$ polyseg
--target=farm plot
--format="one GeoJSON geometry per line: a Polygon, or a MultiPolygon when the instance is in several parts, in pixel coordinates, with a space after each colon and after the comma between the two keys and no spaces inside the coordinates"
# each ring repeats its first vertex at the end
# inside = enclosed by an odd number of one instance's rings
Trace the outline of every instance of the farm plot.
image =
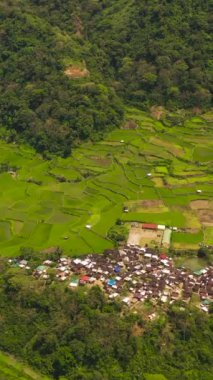
{"type": "Polygon", "coordinates": [[[164,204],[161,200],[140,200],[138,201],[132,201],[126,202],[126,206],[127,206],[130,212],[147,212],[147,211],[151,213],[168,212],[169,210],[164,204]]]}
{"type": "Polygon", "coordinates": [[[125,222],[148,222],[175,226],[188,231],[179,235],[174,234],[173,245],[197,245],[200,241],[212,245],[213,218],[212,201],[213,193],[213,177],[211,171],[212,150],[205,147],[213,138],[210,126],[210,115],[205,118],[194,118],[180,127],[167,127],[142,111],[129,107],[126,112],[126,118],[135,121],[137,128],[133,130],[125,126],[108,134],[104,141],[94,143],[88,142],[75,150],[71,156],[65,159],[56,157],[49,161],[44,160],[30,148],[6,143],[0,140],[1,155],[0,160],[3,169],[0,173],[0,255],[16,255],[21,246],[33,246],[39,250],[58,245],[68,254],[75,255],[101,251],[114,245],[107,238],[108,230],[120,219],[125,222]],[[128,206],[129,212],[123,213],[124,206],[128,206]],[[189,229],[197,229],[197,233],[191,234],[189,229]]]}
{"type": "Polygon", "coordinates": [[[213,228],[211,227],[206,227],[204,231],[204,243],[207,245],[213,245],[213,228]]]}
{"type": "Polygon", "coordinates": [[[147,245],[155,247],[156,245],[161,246],[162,241],[163,237],[164,231],[149,230],[142,229],[142,227],[140,224],[136,227],[131,227],[128,239],[128,244],[139,245],[143,246],[147,245]]]}
{"type": "Polygon", "coordinates": [[[9,240],[11,236],[11,227],[9,222],[5,221],[0,221],[0,241],[9,240]]]}
{"type": "Polygon", "coordinates": [[[196,147],[194,151],[194,155],[193,156],[195,161],[204,162],[208,161],[212,161],[213,159],[213,146],[209,147],[209,148],[205,146],[201,147],[196,147]]]}
{"type": "Polygon", "coordinates": [[[196,233],[189,233],[173,232],[172,237],[172,243],[173,247],[178,249],[183,248],[189,248],[193,249],[199,248],[199,244],[203,242],[203,235],[202,231],[200,231],[196,233]]]}
{"type": "Polygon", "coordinates": [[[150,213],[135,213],[131,212],[122,216],[122,220],[125,222],[132,222],[136,221],[141,222],[146,222],[150,223],[163,224],[171,226],[182,227],[187,227],[186,220],[184,216],[181,212],[175,211],[174,212],[150,213]]]}

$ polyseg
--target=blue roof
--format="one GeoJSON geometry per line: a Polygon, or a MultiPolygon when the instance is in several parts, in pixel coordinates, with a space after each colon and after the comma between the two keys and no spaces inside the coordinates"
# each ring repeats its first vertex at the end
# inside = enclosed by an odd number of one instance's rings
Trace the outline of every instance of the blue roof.
{"type": "Polygon", "coordinates": [[[114,269],[114,272],[118,272],[116,273],[120,272],[121,268],[119,265],[116,265],[114,269]]]}
{"type": "Polygon", "coordinates": [[[116,280],[112,279],[109,279],[107,283],[109,286],[113,286],[116,285],[116,280]]]}

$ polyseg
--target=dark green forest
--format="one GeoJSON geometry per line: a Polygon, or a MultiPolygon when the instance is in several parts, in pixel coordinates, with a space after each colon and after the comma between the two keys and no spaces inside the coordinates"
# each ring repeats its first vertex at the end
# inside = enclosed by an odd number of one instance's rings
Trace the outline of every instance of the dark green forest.
{"type": "Polygon", "coordinates": [[[170,109],[184,108],[204,110],[211,106],[211,83],[212,71],[210,25],[211,19],[210,4],[209,0],[115,0],[1,0],[0,5],[0,133],[9,141],[25,140],[48,157],[48,152],[67,156],[72,148],[83,140],[90,139],[94,140],[101,139],[105,132],[121,125],[124,118],[125,104],[129,103],[148,110],[152,105],[160,105],[170,109]],[[75,77],[65,75],[66,69],[72,67],[86,70],[87,75],[75,77]]]}
{"type": "Polygon", "coordinates": [[[151,322],[139,314],[131,314],[131,311],[124,310],[119,303],[109,303],[99,287],[94,287],[90,289],[81,288],[77,291],[72,291],[62,284],[37,280],[16,268],[9,268],[4,260],[0,262],[0,349],[14,355],[18,358],[23,360],[39,371],[56,379],[71,380],[147,380],[146,374],[163,374],[167,380],[211,380],[213,373],[213,323],[212,314],[207,315],[194,308],[177,302],[159,313],[159,317],[151,322]]]}

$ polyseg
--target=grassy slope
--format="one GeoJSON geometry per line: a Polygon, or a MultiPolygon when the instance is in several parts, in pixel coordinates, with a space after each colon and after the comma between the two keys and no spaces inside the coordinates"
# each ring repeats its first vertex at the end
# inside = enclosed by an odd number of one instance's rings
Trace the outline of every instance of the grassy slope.
{"type": "Polygon", "coordinates": [[[0,353],[0,379],[3,380],[46,380],[50,379],[37,373],[33,370],[27,366],[19,362],[14,358],[1,352],[0,353]]]}
{"type": "MultiPolygon", "coordinates": [[[[173,242],[179,245],[184,244],[197,245],[203,238],[201,231],[202,224],[197,211],[190,208],[190,202],[197,200],[211,200],[213,179],[210,170],[210,161],[200,164],[192,158],[194,150],[204,146],[212,137],[209,124],[202,119],[188,121],[184,127],[173,127],[167,128],[144,113],[134,109],[127,109],[126,117],[134,119],[140,127],[136,130],[116,130],[107,135],[105,139],[98,143],[88,143],[75,150],[72,156],[66,159],[56,158],[51,161],[45,161],[30,148],[26,146],[9,145],[1,141],[1,153],[0,164],[5,163],[18,168],[15,179],[8,172],[0,173],[1,186],[0,191],[0,255],[16,255],[21,246],[33,246],[38,249],[58,245],[71,255],[92,252],[101,252],[105,249],[112,247],[112,242],[107,239],[107,232],[117,219],[146,221],[196,229],[198,233],[174,235],[173,242]],[[127,203],[130,208],[129,214],[122,214],[122,208],[127,203]],[[64,177],[68,182],[60,182],[56,176],[64,177]],[[84,228],[88,223],[92,226],[91,231],[84,228]],[[196,194],[196,189],[202,189],[202,195],[196,194]],[[152,172],[152,178],[147,177],[148,172],[152,172]],[[40,185],[29,181],[41,181],[40,185]],[[142,201],[148,201],[147,205],[139,203],[142,201]],[[202,121],[202,131],[199,125],[202,121]]],[[[212,243],[212,228],[208,227],[203,233],[208,245],[212,243]]],[[[207,216],[211,207],[209,202],[206,212],[207,216]]]]}

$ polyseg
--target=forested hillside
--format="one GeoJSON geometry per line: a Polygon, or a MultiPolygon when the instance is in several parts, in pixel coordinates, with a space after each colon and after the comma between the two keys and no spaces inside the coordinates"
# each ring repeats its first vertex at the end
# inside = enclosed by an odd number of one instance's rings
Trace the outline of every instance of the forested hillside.
{"type": "Polygon", "coordinates": [[[0,328],[0,349],[22,358],[38,370],[58,380],[163,380],[211,380],[213,372],[212,357],[212,315],[206,315],[197,310],[179,302],[169,306],[167,311],[162,309],[157,318],[151,322],[147,319],[145,310],[149,311],[151,306],[148,301],[145,305],[143,316],[122,311],[120,303],[109,303],[98,286],[85,291],[83,287],[75,292],[51,280],[47,283],[41,280],[37,280],[15,268],[8,268],[5,262],[1,259],[0,274],[1,287],[0,292],[0,307],[1,311],[0,328]],[[150,376],[146,374],[161,374],[165,376],[150,376]]]}
{"type": "Polygon", "coordinates": [[[74,12],[76,2],[70,1],[25,1],[2,1],[0,7],[0,19],[1,25],[0,42],[0,70],[2,79],[0,98],[0,125],[7,128],[9,140],[17,138],[17,134],[32,144],[39,152],[49,151],[66,156],[70,153],[70,147],[76,142],[91,137],[96,139],[100,138],[103,132],[119,125],[121,121],[123,112],[118,98],[112,88],[103,84],[102,78],[95,69],[87,70],[85,61],[87,57],[92,56],[92,45],[82,37],[77,35],[77,19],[74,12]],[[65,68],[78,68],[79,72],[74,73],[74,77],[66,75],[65,68]]]}
{"type": "Polygon", "coordinates": [[[31,143],[39,151],[44,153],[48,151],[65,156],[69,154],[71,147],[80,141],[90,138],[95,139],[101,138],[104,132],[122,124],[124,110],[123,103],[128,102],[143,108],[148,108],[152,105],[163,105],[171,109],[183,107],[204,109],[210,106],[211,99],[210,84],[212,64],[211,57],[210,16],[210,2],[206,0],[178,0],[174,1],[134,0],[60,0],[2,0],[0,6],[0,71],[1,75],[0,110],[1,133],[10,141],[21,137],[31,143]]]}
{"type": "Polygon", "coordinates": [[[89,19],[92,21],[90,32],[91,40],[105,52],[105,71],[116,80],[118,92],[128,100],[139,105],[163,104],[169,107],[209,107],[211,99],[210,86],[212,70],[210,24],[210,2],[206,0],[174,0],[121,0],[115,1],[110,0],[102,2],[106,6],[89,19]]]}

